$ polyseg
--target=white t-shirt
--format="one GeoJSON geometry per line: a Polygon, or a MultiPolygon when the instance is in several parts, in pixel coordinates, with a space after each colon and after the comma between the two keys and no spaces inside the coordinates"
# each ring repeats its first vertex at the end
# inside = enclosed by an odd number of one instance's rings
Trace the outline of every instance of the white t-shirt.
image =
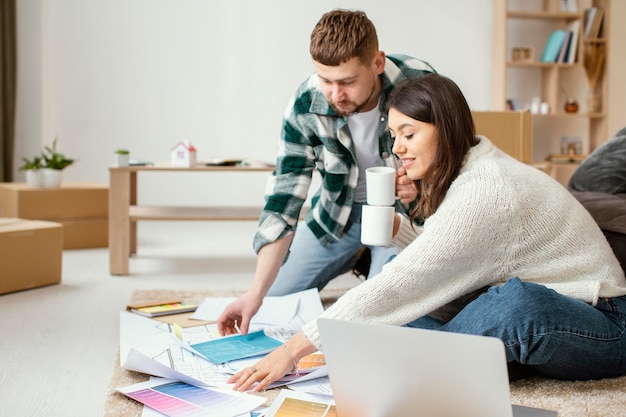
{"type": "Polygon", "coordinates": [[[380,115],[380,111],[377,105],[373,110],[353,114],[348,117],[348,125],[352,136],[359,172],[357,186],[354,201],[360,203],[366,202],[365,170],[370,167],[381,165],[381,159],[379,155],[378,130],[380,115]]]}

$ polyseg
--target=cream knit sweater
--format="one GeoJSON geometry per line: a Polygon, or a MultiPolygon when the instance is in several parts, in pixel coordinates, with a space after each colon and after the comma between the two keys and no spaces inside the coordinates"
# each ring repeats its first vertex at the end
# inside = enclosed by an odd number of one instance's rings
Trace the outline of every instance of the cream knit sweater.
{"type": "MultiPolygon", "coordinates": [[[[619,264],[600,229],[590,215],[564,187],[541,171],[518,161],[498,149],[486,137],[479,137],[480,142],[470,150],[466,161],[439,208],[417,231],[412,230],[409,219],[403,218],[394,242],[400,252],[394,260],[385,265],[379,274],[347,292],[321,316],[329,318],[383,324],[402,325],[427,314],[465,294],[488,285],[498,285],[513,277],[544,285],[566,295],[595,304],[599,298],[626,295],[626,280],[619,264]]],[[[318,349],[322,348],[316,321],[306,323],[303,329],[307,337],[318,349]]]]}

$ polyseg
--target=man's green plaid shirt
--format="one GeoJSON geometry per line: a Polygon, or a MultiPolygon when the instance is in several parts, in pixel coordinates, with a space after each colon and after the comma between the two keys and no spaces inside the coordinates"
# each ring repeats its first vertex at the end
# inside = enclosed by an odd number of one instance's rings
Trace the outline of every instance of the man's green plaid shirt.
{"type": "MultiPolygon", "coordinates": [[[[304,218],[312,231],[323,245],[342,238],[351,225],[349,219],[353,204],[358,175],[358,169],[347,118],[336,115],[321,92],[318,75],[313,74],[300,86],[285,111],[275,170],[268,181],[266,189],[266,202],[253,243],[256,253],[262,247],[295,231],[300,212],[308,194],[314,170],[318,171],[321,177],[321,186],[311,199],[311,208],[304,218]]],[[[400,163],[392,152],[393,141],[388,131],[385,104],[390,93],[397,84],[407,78],[413,78],[436,72],[428,63],[405,55],[388,55],[382,79],[382,90],[379,104],[382,115],[379,124],[379,153],[382,165],[398,168],[400,163]]]]}

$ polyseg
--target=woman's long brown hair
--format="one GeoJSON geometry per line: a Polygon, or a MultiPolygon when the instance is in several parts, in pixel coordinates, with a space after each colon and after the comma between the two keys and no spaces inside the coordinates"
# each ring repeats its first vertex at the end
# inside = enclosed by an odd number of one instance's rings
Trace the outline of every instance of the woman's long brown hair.
{"type": "Polygon", "coordinates": [[[394,89],[387,103],[387,109],[393,108],[403,114],[416,120],[434,125],[438,139],[437,150],[432,164],[427,170],[423,178],[414,181],[418,194],[416,204],[411,213],[411,219],[418,217],[425,219],[435,212],[445,197],[451,184],[459,174],[460,169],[470,148],[475,145],[475,127],[469,106],[459,87],[450,79],[439,74],[431,74],[415,79],[407,79],[394,89]]]}

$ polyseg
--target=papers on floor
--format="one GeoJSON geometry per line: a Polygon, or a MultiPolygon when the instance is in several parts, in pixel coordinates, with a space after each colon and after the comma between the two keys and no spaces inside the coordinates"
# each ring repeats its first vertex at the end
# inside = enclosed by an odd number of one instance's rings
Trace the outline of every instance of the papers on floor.
{"type": "Polygon", "coordinates": [[[229,390],[221,390],[214,388],[202,388],[176,380],[161,378],[154,378],[148,381],[116,389],[121,393],[169,417],[218,416],[238,416],[251,411],[264,404],[265,398],[229,390]]]}
{"type": "MultiPolygon", "coordinates": [[[[182,337],[182,341],[174,335],[175,325],[158,321],[124,311],[120,315],[120,362],[123,368],[156,376],[178,380],[193,385],[226,388],[230,386],[226,382],[229,377],[240,370],[257,362],[259,357],[222,363],[214,363],[199,355],[192,353],[187,346],[221,338],[215,324],[204,324],[197,326],[177,329],[182,337]]],[[[251,325],[250,332],[263,330],[267,336],[283,342],[300,330],[303,324],[316,318],[323,310],[318,291],[314,289],[282,297],[273,297],[277,299],[289,299],[286,304],[284,300],[272,301],[263,304],[270,310],[266,318],[278,313],[273,310],[285,308],[285,305],[296,305],[296,310],[287,323],[283,319],[279,325],[261,324],[251,325]]],[[[282,381],[271,386],[279,386],[288,383],[320,377],[327,375],[326,366],[313,367],[311,372],[302,371],[300,375],[290,375],[282,381]]],[[[206,303],[216,304],[225,301],[219,298],[209,298],[203,302],[199,308],[206,303]]]]}
{"type": "MultiPolygon", "coordinates": [[[[266,324],[276,326],[288,325],[294,318],[297,314],[300,301],[300,296],[295,296],[265,297],[262,305],[258,312],[251,318],[251,324],[266,324]]],[[[222,297],[224,298],[209,297],[204,300],[191,317],[193,319],[215,322],[229,304],[237,299],[233,297],[222,297]]]]}
{"type": "MultiPolygon", "coordinates": [[[[174,326],[170,324],[161,322],[140,316],[123,310],[120,314],[120,361],[122,368],[143,373],[150,375],[174,379],[196,385],[205,386],[226,387],[227,374],[224,373],[225,366],[218,366],[184,348],[174,335],[174,326]]],[[[211,337],[212,330],[208,326],[201,326],[203,329],[189,328],[183,329],[183,336],[190,329],[202,330],[205,337],[211,337]]],[[[214,337],[218,336],[216,328],[214,337]]]]}
{"type": "Polygon", "coordinates": [[[308,380],[302,380],[298,382],[287,384],[287,387],[295,391],[298,391],[304,393],[327,396],[333,397],[332,387],[331,387],[328,375],[308,380]]]}

